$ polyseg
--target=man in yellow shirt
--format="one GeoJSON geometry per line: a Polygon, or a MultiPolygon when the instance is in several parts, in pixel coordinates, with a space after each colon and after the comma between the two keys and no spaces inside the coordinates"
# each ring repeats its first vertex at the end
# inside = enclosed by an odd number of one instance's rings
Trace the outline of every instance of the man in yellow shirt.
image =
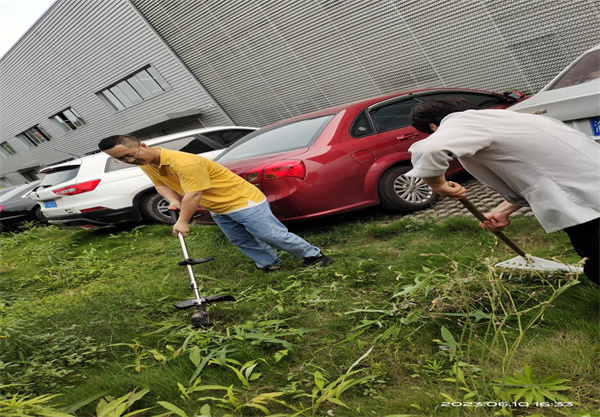
{"type": "Polygon", "coordinates": [[[271,246],[286,251],[295,257],[304,259],[304,265],[329,265],[334,260],[322,254],[319,248],[313,246],[287,229],[272,213],[265,196],[259,189],[224,167],[199,155],[159,148],[152,148],[132,137],[119,135],[103,139],[98,145],[100,149],[117,160],[140,166],[154,184],[157,192],[169,202],[171,207],[180,208],[179,218],[173,227],[173,234],[181,233],[185,237],[189,232],[189,223],[198,206],[209,210],[214,220],[231,242],[245,254],[255,261],[257,268],[270,272],[279,269],[281,261],[271,246]]]}

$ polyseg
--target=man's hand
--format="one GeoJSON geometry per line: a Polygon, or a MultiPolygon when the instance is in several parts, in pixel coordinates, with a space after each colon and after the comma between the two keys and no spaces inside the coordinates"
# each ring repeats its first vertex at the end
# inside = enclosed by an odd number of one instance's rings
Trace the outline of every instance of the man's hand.
{"type": "Polygon", "coordinates": [[[443,185],[437,188],[433,188],[435,192],[439,194],[440,196],[449,198],[453,200],[458,200],[458,199],[466,197],[468,191],[464,187],[457,183],[449,181],[443,185]]]}
{"type": "Polygon", "coordinates": [[[489,213],[485,215],[488,219],[488,221],[480,222],[480,225],[483,229],[488,230],[493,232],[497,232],[501,231],[504,227],[509,226],[511,222],[508,215],[494,214],[489,213]]]}
{"type": "Polygon", "coordinates": [[[181,202],[181,208],[177,222],[173,225],[173,233],[176,237],[179,232],[185,237],[187,237],[189,232],[189,222],[199,205],[202,196],[202,192],[186,192],[181,202]]]}
{"type": "Polygon", "coordinates": [[[189,233],[190,227],[189,229],[189,224],[180,220],[179,220],[174,224],[173,229],[173,233],[176,237],[179,233],[181,233],[183,237],[187,237],[189,233]]]}
{"type": "Polygon", "coordinates": [[[467,190],[459,184],[451,181],[446,181],[445,176],[439,176],[437,177],[422,178],[425,183],[430,187],[438,194],[443,197],[446,197],[455,200],[466,197],[467,193],[467,190]]]}
{"type": "Polygon", "coordinates": [[[480,222],[480,226],[484,229],[494,232],[498,232],[500,231],[511,223],[509,216],[514,212],[518,210],[522,206],[520,206],[504,201],[491,211],[485,215],[488,220],[484,222],[480,222]]]}

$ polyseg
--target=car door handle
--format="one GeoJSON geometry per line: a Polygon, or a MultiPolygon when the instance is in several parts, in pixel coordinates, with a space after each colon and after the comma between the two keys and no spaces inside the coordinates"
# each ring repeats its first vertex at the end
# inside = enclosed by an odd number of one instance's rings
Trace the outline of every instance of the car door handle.
{"type": "Polygon", "coordinates": [[[409,133],[402,135],[396,137],[397,140],[403,140],[416,139],[422,136],[418,133],[412,132],[413,133],[409,133]]]}

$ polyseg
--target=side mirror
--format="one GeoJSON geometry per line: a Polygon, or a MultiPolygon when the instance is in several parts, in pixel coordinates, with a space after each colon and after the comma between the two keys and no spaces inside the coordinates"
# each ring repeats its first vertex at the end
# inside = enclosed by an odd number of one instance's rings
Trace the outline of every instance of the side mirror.
{"type": "Polygon", "coordinates": [[[509,92],[504,92],[503,95],[505,100],[509,102],[514,102],[520,100],[526,96],[521,92],[517,91],[511,91],[509,92]]]}

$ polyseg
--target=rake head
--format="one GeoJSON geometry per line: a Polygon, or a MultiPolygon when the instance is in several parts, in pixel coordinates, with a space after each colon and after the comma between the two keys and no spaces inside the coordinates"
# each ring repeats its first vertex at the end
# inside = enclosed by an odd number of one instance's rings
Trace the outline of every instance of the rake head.
{"type": "Polygon", "coordinates": [[[505,261],[495,264],[496,267],[512,270],[520,270],[544,272],[550,273],[561,272],[566,272],[579,273],[583,272],[583,268],[572,265],[568,265],[561,263],[527,255],[528,257],[518,256],[505,261]]]}

